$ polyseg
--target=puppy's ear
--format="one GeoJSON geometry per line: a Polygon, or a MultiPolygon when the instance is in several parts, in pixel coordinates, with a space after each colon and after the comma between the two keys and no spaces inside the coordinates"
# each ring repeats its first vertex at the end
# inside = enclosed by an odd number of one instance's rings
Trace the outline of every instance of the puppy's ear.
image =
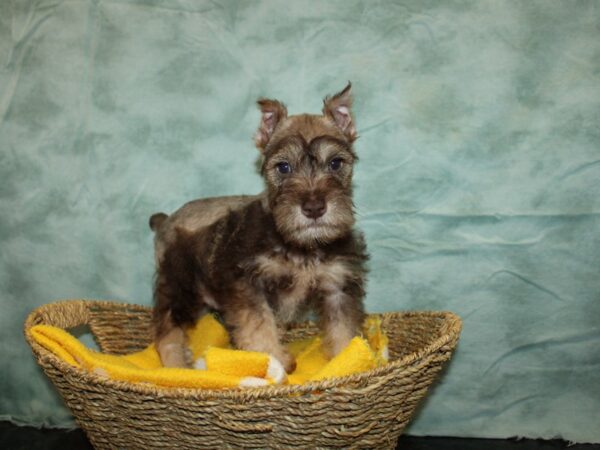
{"type": "Polygon", "coordinates": [[[351,110],[352,104],[351,83],[348,81],[348,85],[340,92],[331,97],[327,96],[324,100],[323,114],[329,117],[345,135],[349,141],[353,141],[357,138],[357,134],[351,110]]]}
{"type": "Polygon", "coordinates": [[[285,105],[277,100],[263,99],[259,99],[257,103],[261,112],[261,121],[258,129],[254,137],[255,144],[260,151],[263,152],[278,124],[282,120],[287,117],[287,109],[285,105]]]}

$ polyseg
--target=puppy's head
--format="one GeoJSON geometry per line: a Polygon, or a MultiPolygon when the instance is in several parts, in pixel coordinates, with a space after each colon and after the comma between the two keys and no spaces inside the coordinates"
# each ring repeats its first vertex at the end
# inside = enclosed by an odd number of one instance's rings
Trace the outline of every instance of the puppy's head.
{"type": "Polygon", "coordinates": [[[353,165],[357,158],[351,145],[357,136],[351,109],[352,104],[351,87],[349,83],[343,91],[324,99],[322,115],[302,114],[288,117],[286,106],[276,100],[260,99],[258,103],[262,114],[260,126],[255,136],[255,144],[262,154],[261,172],[266,182],[269,204],[278,230],[286,241],[302,247],[313,248],[333,241],[349,233],[354,223],[351,182],[353,165]]]}

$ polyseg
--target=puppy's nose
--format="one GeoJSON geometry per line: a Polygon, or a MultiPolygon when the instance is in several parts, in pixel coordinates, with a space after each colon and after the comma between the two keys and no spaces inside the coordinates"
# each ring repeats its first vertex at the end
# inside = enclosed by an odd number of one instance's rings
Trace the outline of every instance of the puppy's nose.
{"type": "Polygon", "coordinates": [[[316,219],[320,217],[325,213],[327,208],[324,199],[316,199],[312,198],[302,203],[302,213],[307,217],[312,219],[316,219]]]}

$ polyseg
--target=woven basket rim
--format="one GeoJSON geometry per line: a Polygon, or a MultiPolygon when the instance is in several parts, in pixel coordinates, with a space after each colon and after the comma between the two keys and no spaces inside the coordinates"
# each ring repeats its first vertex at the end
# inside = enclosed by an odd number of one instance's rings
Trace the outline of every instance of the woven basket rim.
{"type": "MultiPolygon", "coordinates": [[[[344,391],[355,392],[375,389],[389,379],[397,376],[399,370],[405,369],[449,344],[453,347],[459,337],[462,327],[462,322],[459,316],[449,311],[403,311],[376,313],[369,314],[369,316],[386,317],[406,317],[425,316],[445,319],[448,325],[448,332],[439,337],[419,350],[387,363],[383,366],[361,373],[318,381],[313,381],[298,385],[273,385],[261,387],[217,389],[164,387],[152,384],[125,382],[104,377],[80,368],[70,365],[36,342],[31,335],[30,331],[44,312],[61,308],[65,310],[83,308],[89,310],[94,306],[147,312],[151,311],[153,307],[118,301],[83,299],[66,299],[42,305],[34,309],[28,316],[24,324],[25,337],[39,363],[49,363],[62,373],[82,379],[86,384],[95,385],[110,389],[160,397],[191,398],[199,400],[226,398],[253,399],[307,394],[334,390],[338,392],[344,391]],[[354,388],[351,384],[363,382],[368,379],[373,379],[366,388],[354,388]]],[[[305,322],[292,328],[300,328],[311,322],[305,322]]],[[[86,321],[78,325],[86,325],[86,321]]]]}

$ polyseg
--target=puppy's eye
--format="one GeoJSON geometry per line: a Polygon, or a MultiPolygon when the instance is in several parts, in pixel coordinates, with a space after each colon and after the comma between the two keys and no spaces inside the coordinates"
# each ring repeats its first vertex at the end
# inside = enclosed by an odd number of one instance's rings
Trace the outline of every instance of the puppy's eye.
{"type": "Polygon", "coordinates": [[[343,159],[341,158],[334,158],[329,162],[329,166],[330,170],[335,171],[339,170],[342,167],[343,163],[343,159]]]}
{"type": "Polygon", "coordinates": [[[277,164],[276,167],[279,173],[283,174],[287,174],[291,172],[291,167],[289,163],[287,162],[281,162],[277,164]]]}

